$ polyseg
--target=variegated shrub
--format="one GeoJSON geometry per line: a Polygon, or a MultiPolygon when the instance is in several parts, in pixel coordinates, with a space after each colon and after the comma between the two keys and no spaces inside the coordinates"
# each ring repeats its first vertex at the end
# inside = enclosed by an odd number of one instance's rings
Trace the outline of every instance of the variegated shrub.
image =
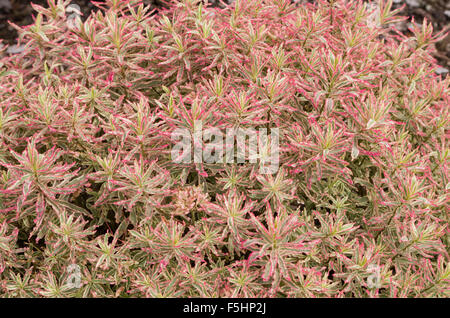
{"type": "Polygon", "coordinates": [[[413,27],[411,38],[396,31],[392,24],[402,19],[390,10],[392,1],[381,1],[372,7],[361,1],[336,0],[297,5],[288,0],[237,0],[228,6],[212,8],[198,0],[171,1],[170,9],[152,12],[139,1],[108,0],[98,4],[98,11],[82,19],[67,10],[70,0],[49,0],[47,8],[36,6],[35,24],[18,28],[23,52],[12,54],[5,45],[0,51],[0,295],[9,297],[449,297],[450,262],[449,255],[449,81],[435,75],[436,64],[430,53],[441,34],[434,34],[430,22],[413,27]],[[175,163],[171,157],[174,130],[186,129],[194,134],[197,120],[206,128],[279,129],[279,169],[273,174],[261,174],[256,163],[175,163]]]}

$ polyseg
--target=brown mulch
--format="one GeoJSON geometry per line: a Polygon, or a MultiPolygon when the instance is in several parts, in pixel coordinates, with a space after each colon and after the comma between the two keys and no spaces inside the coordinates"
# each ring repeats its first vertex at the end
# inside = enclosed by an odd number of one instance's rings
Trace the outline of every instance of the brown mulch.
{"type": "Polygon", "coordinates": [[[446,0],[396,0],[394,4],[393,8],[398,8],[405,4],[405,8],[401,11],[401,15],[411,17],[403,25],[399,27],[399,30],[408,34],[408,27],[412,17],[414,18],[414,22],[422,24],[425,17],[428,22],[432,22],[434,33],[442,31],[449,34],[445,38],[436,44],[436,50],[435,57],[440,65],[450,71],[450,1],[446,0]]]}
{"type": "MultiPolygon", "coordinates": [[[[31,6],[30,2],[46,7],[47,7],[47,0],[0,0],[0,39],[3,39],[3,43],[8,44],[14,44],[17,37],[17,33],[15,29],[7,23],[10,21],[20,26],[29,25],[33,23],[33,16],[35,12],[31,6]]],[[[73,0],[72,3],[79,5],[84,16],[88,15],[95,7],[90,0],[73,0]]]]}

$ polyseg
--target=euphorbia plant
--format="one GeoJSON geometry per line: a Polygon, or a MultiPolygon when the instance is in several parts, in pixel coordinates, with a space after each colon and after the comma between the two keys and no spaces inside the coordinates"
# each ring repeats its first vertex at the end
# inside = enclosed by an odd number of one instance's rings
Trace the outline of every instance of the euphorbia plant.
{"type": "MultiPolygon", "coordinates": [[[[403,19],[390,10],[393,1],[381,0],[371,7],[362,1],[317,1],[313,4],[295,5],[288,0],[237,0],[228,6],[212,8],[201,0],[173,0],[168,9],[153,12],[138,0],[96,2],[98,10],[83,20],[69,21],[67,0],[48,0],[48,9],[35,5],[35,24],[17,29],[24,51],[13,55],[4,47],[0,49],[0,288],[2,296],[93,297],[448,297],[450,276],[448,210],[448,119],[450,80],[435,75],[436,64],[430,54],[441,34],[434,34],[429,21],[413,28],[411,38],[399,33],[392,24],[403,19]],[[238,161],[211,163],[194,154],[192,161],[179,163],[172,156],[174,134],[182,129],[199,149],[205,150],[213,141],[207,138],[198,140],[199,127],[224,131],[279,129],[278,170],[268,174],[259,170],[264,154],[245,161],[238,161]],[[80,286],[68,283],[79,278],[80,286]]],[[[251,151],[246,145],[238,153],[251,151]]]]}

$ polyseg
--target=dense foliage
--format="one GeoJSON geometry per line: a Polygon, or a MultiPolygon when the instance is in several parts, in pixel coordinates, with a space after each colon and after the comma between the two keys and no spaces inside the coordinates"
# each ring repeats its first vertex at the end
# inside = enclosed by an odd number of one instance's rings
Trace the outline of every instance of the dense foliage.
{"type": "Polygon", "coordinates": [[[170,9],[155,14],[137,1],[109,0],[87,19],[69,19],[68,0],[49,0],[49,8],[36,6],[35,24],[19,29],[24,52],[8,55],[6,46],[0,49],[0,290],[2,297],[363,297],[450,297],[448,170],[449,148],[449,80],[435,76],[436,63],[430,55],[437,38],[428,22],[413,28],[414,37],[405,36],[389,26],[400,19],[390,9],[391,1],[381,1],[374,7],[360,1],[335,0],[297,6],[288,0],[238,0],[223,9],[206,7],[198,0],[173,0],[170,9]],[[195,120],[201,120],[205,128],[280,128],[280,169],[274,174],[261,174],[256,164],[177,164],[171,159],[172,131],[182,127],[194,132],[195,120]],[[82,279],[79,287],[67,283],[75,272],[82,279]]]}

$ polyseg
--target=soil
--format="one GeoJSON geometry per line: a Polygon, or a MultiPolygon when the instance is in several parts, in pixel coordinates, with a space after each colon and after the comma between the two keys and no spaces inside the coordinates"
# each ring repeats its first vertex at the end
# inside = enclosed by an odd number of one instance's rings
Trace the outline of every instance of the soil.
{"type": "Polygon", "coordinates": [[[404,16],[410,17],[407,21],[398,27],[400,31],[408,33],[408,28],[411,22],[411,18],[413,17],[415,23],[423,24],[422,23],[425,17],[428,22],[432,22],[434,33],[442,31],[449,34],[444,39],[436,43],[436,50],[435,57],[440,65],[448,71],[450,71],[450,1],[446,0],[394,0],[394,9],[405,5],[400,14],[404,16]]]}
{"type": "MultiPolygon", "coordinates": [[[[410,18],[396,27],[402,32],[409,33],[408,28],[412,22],[411,17],[413,17],[415,23],[422,23],[424,18],[432,22],[435,33],[444,30],[444,32],[450,31],[450,0],[394,0],[394,9],[404,6],[400,14],[410,18]]],[[[7,23],[10,21],[21,26],[32,24],[34,12],[28,0],[0,0],[0,41],[6,44],[14,44],[18,33],[7,23]]],[[[450,32],[449,33],[446,38],[436,44],[436,50],[435,57],[443,68],[444,74],[450,70],[450,32]]],[[[88,16],[95,7],[90,0],[73,0],[72,3],[76,4],[80,7],[84,17],[88,16]]],[[[162,0],[142,0],[156,8],[162,7],[162,0]]],[[[43,6],[47,6],[47,0],[33,0],[32,2],[43,6]]],[[[301,1],[295,0],[296,3],[301,1]]],[[[96,2],[104,2],[100,0],[96,2]]],[[[226,0],[229,2],[234,0],[226,0]]]]}
{"type": "MultiPolygon", "coordinates": [[[[28,25],[33,23],[33,15],[35,12],[31,6],[30,2],[46,7],[47,7],[47,0],[0,0],[0,39],[3,39],[3,42],[9,44],[13,44],[17,36],[17,32],[7,23],[10,21],[20,26],[28,25]]],[[[72,3],[79,5],[84,15],[88,14],[94,7],[89,0],[73,0],[72,3]]]]}

